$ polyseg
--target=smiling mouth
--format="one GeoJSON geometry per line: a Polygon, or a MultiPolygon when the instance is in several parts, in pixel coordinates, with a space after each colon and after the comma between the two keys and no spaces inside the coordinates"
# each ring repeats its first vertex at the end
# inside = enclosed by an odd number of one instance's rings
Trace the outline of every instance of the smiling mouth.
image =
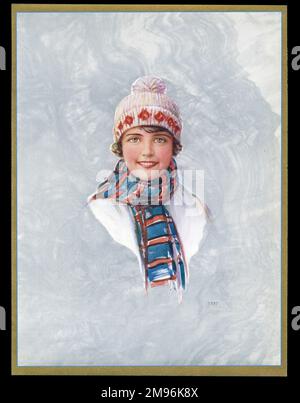
{"type": "Polygon", "coordinates": [[[145,162],[138,162],[138,164],[145,168],[151,168],[156,165],[157,165],[157,162],[150,162],[152,161],[148,162],[144,161],[145,162]]]}

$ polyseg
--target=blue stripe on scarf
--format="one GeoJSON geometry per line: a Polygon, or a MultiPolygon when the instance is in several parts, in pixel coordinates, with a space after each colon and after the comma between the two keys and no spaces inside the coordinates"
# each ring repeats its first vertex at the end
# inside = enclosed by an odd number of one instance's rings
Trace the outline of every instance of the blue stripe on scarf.
{"type": "Polygon", "coordinates": [[[168,278],[172,277],[175,273],[175,271],[171,269],[166,265],[168,264],[161,264],[163,265],[158,265],[157,267],[152,269],[148,269],[148,275],[149,281],[156,281],[166,277],[168,278]]]}
{"type": "Polygon", "coordinates": [[[179,263],[181,275],[182,287],[185,288],[185,272],[184,265],[182,261],[179,262],[179,263]]]}
{"type": "Polygon", "coordinates": [[[148,247],[148,263],[150,263],[155,260],[157,259],[169,257],[172,257],[172,251],[170,247],[169,243],[161,243],[163,244],[159,244],[153,245],[148,247]]]}
{"type": "Polygon", "coordinates": [[[167,228],[165,222],[159,222],[157,223],[152,225],[148,227],[147,228],[148,239],[151,239],[156,238],[159,236],[164,236],[168,234],[167,228]]]}
{"type": "Polygon", "coordinates": [[[149,219],[155,217],[157,215],[159,215],[164,213],[164,210],[161,208],[164,206],[160,205],[158,206],[152,206],[151,210],[147,210],[146,213],[146,219],[149,219]]]}

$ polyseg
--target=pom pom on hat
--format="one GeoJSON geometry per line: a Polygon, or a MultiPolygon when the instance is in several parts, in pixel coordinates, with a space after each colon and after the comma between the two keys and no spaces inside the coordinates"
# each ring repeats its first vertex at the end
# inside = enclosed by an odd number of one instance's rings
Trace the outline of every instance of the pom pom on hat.
{"type": "Polygon", "coordinates": [[[135,80],[131,86],[131,94],[122,99],[117,107],[115,112],[113,132],[115,142],[119,141],[124,132],[131,128],[139,126],[158,126],[166,128],[180,144],[180,137],[182,129],[182,123],[178,106],[170,97],[166,95],[167,87],[163,80],[154,76],[143,76],[135,80]]]}
{"type": "Polygon", "coordinates": [[[132,85],[131,88],[131,94],[134,94],[140,92],[150,92],[164,94],[167,92],[167,88],[165,83],[159,78],[150,76],[139,77],[132,85]]]}

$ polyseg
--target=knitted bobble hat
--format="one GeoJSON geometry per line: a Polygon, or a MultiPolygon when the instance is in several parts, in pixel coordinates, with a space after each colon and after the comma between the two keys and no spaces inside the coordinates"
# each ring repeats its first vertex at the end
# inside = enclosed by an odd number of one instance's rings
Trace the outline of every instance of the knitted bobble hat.
{"type": "Polygon", "coordinates": [[[159,126],[168,129],[173,135],[176,140],[180,143],[180,137],[182,129],[182,124],[179,109],[175,102],[166,95],[166,84],[160,78],[151,76],[143,76],[134,81],[131,87],[131,94],[122,99],[118,105],[115,112],[113,132],[114,136],[114,141],[118,142],[124,132],[131,128],[144,125],[159,126]]]}

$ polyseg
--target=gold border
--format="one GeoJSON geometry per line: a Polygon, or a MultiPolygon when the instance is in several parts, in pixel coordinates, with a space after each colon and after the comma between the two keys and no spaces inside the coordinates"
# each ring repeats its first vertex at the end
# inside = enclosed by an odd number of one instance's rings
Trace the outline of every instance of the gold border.
{"type": "Polygon", "coordinates": [[[287,148],[288,138],[288,123],[287,119],[288,109],[287,68],[288,64],[287,33],[287,7],[286,10],[282,12],[282,72],[281,76],[282,94],[282,114],[281,118],[282,124],[281,142],[282,150],[282,157],[281,176],[282,180],[281,187],[282,197],[281,204],[281,246],[282,250],[281,271],[281,293],[282,297],[281,306],[282,324],[281,322],[282,330],[282,338],[281,343],[282,361],[284,364],[286,375],[287,377],[287,331],[288,327],[287,318],[287,296],[288,292],[287,288],[288,284],[287,249],[288,248],[287,241],[288,234],[287,229],[287,210],[288,196],[287,192],[288,160],[287,148]]]}
{"type": "Polygon", "coordinates": [[[17,238],[17,199],[16,201],[17,194],[16,179],[17,175],[16,160],[16,135],[17,131],[16,108],[16,15],[14,11],[12,14],[12,57],[11,72],[12,92],[11,96],[12,118],[11,127],[12,131],[11,146],[11,189],[12,193],[11,214],[12,231],[11,238],[12,274],[11,279],[12,299],[11,303],[12,309],[12,320],[11,324],[12,328],[11,340],[12,368],[17,368],[16,354],[17,332],[17,238]]]}
{"type": "Polygon", "coordinates": [[[108,5],[90,5],[12,4],[12,139],[11,143],[12,151],[11,155],[12,173],[11,181],[12,191],[12,208],[11,212],[12,228],[11,238],[12,242],[12,344],[12,375],[129,375],[150,376],[154,375],[173,376],[287,376],[287,57],[287,6],[257,5],[125,5],[118,4],[108,5]],[[142,12],[149,11],[156,12],[161,11],[212,11],[216,12],[253,11],[270,11],[282,13],[282,134],[282,168],[281,172],[282,178],[282,222],[281,227],[282,241],[281,304],[282,321],[281,350],[282,366],[276,366],[136,366],[98,366],[91,367],[87,366],[63,367],[17,366],[17,246],[16,234],[17,230],[16,171],[16,72],[16,12],[85,12],[83,11],[114,12],[138,11],[142,12]]]}
{"type": "Polygon", "coordinates": [[[90,367],[86,366],[70,367],[27,367],[23,367],[13,368],[12,375],[93,375],[134,376],[132,375],[141,376],[279,376],[284,377],[286,374],[284,366],[206,366],[139,366],[118,366],[112,367],[106,366],[90,367]]]}
{"type": "Polygon", "coordinates": [[[160,5],[148,4],[139,5],[129,4],[71,4],[70,5],[64,4],[12,4],[12,12],[61,12],[92,11],[99,11],[106,12],[111,11],[116,12],[120,11],[124,12],[133,11],[138,11],[143,12],[150,11],[154,12],[171,11],[184,11],[188,12],[197,11],[217,11],[222,12],[227,11],[278,11],[285,12],[288,6],[281,5],[277,6],[269,5],[194,5],[184,4],[172,5],[164,4],[160,5]]]}

